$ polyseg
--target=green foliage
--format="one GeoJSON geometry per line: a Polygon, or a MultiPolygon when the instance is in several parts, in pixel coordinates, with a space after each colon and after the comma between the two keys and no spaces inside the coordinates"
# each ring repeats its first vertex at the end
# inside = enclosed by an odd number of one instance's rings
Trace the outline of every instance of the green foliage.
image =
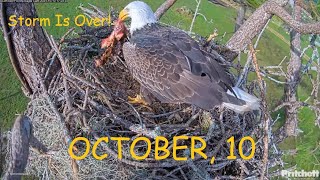
{"type": "MultiPolygon", "coordinates": [[[[63,3],[42,3],[36,4],[37,12],[38,10],[39,17],[47,17],[51,19],[55,19],[55,14],[61,14],[65,17],[70,17],[70,27],[44,27],[48,32],[56,37],[62,36],[69,28],[75,26],[73,19],[78,15],[82,13],[77,7],[81,4],[85,6],[88,6],[88,3],[95,5],[106,12],[111,7],[118,11],[130,2],[130,0],[81,0],[81,3],[77,0],[68,0],[68,6],[63,3]]],[[[227,32],[226,40],[232,35],[231,32],[233,32],[234,24],[233,20],[236,15],[236,10],[215,6],[211,3],[207,1],[202,1],[200,8],[200,12],[210,21],[212,18],[212,23],[207,23],[202,16],[198,16],[195,23],[194,31],[204,36],[206,36],[213,32],[214,28],[218,28],[220,33],[227,32]]],[[[182,1],[177,1],[172,8],[168,10],[166,14],[162,17],[161,21],[168,24],[178,27],[185,30],[189,30],[190,25],[192,20],[192,16],[187,16],[178,12],[178,8],[184,7],[188,9],[193,12],[195,11],[196,5],[194,0],[184,0],[182,1]]],[[[164,0],[155,1],[153,0],[145,0],[152,8],[154,10],[162,4],[164,0]]],[[[75,29],[79,31],[79,28],[75,29]]]]}
{"type": "Polygon", "coordinates": [[[7,130],[11,127],[15,118],[16,114],[23,113],[27,104],[28,99],[23,95],[21,88],[20,82],[14,71],[9,59],[5,42],[1,32],[0,45],[0,50],[1,48],[0,55],[0,129],[7,130]]]}
{"type": "Polygon", "coordinates": [[[266,0],[245,0],[245,3],[249,6],[253,8],[258,8],[261,4],[262,6],[262,3],[266,0]]]}

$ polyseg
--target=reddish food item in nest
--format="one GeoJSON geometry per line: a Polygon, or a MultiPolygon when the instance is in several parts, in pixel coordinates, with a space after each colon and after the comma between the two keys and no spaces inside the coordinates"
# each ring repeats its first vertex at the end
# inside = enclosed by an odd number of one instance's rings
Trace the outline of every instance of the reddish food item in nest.
{"type": "Polygon", "coordinates": [[[101,41],[101,48],[105,48],[112,47],[116,40],[118,41],[121,40],[122,36],[123,38],[127,32],[127,30],[124,23],[121,19],[117,19],[119,20],[116,20],[114,24],[115,24],[114,29],[110,36],[106,38],[101,41]]]}
{"type": "Polygon", "coordinates": [[[111,55],[112,55],[114,47],[118,41],[120,41],[128,32],[123,21],[120,19],[119,19],[114,22],[114,29],[110,36],[104,39],[102,39],[101,44],[101,48],[106,48],[105,52],[100,57],[95,60],[95,63],[96,67],[100,67],[105,64],[111,55]]]}

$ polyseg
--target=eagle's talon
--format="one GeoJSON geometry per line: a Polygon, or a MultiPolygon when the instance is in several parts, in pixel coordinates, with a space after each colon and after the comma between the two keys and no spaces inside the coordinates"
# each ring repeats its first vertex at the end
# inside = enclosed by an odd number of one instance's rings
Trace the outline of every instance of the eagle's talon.
{"type": "Polygon", "coordinates": [[[130,101],[127,101],[131,104],[141,104],[145,106],[146,106],[150,105],[145,101],[141,95],[138,95],[134,98],[130,96],[128,96],[128,100],[130,101]]]}

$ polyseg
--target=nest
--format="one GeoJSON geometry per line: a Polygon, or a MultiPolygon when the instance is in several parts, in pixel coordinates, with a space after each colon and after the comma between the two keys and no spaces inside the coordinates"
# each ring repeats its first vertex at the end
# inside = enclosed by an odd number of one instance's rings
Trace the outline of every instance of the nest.
{"type": "MultiPolygon", "coordinates": [[[[86,28],[74,38],[63,37],[58,46],[50,37],[53,49],[52,60],[61,60],[62,70],[53,79],[47,89],[44,84],[34,96],[28,107],[27,115],[32,119],[34,136],[47,147],[48,152],[42,152],[32,149],[26,173],[45,179],[145,179],[210,179],[214,177],[219,177],[225,179],[241,179],[247,177],[258,177],[262,156],[262,149],[259,116],[251,112],[240,115],[225,109],[216,108],[209,112],[186,104],[165,104],[155,101],[150,106],[134,105],[128,103],[128,96],[134,96],[139,93],[140,86],[129,73],[122,55],[120,42],[113,50],[113,54],[102,67],[95,67],[95,60],[100,58],[104,51],[99,48],[100,40],[112,32],[112,27],[107,26],[100,28],[86,28]],[[103,142],[98,146],[97,154],[108,153],[108,158],[101,160],[97,160],[90,154],[83,160],[73,160],[68,153],[69,144],[75,137],[85,137],[91,142],[91,148],[99,137],[130,137],[129,141],[122,141],[123,159],[117,159],[118,147],[116,141],[103,142]],[[147,159],[140,161],[133,159],[129,149],[132,141],[141,136],[149,137],[153,148],[156,136],[163,136],[168,138],[171,155],[166,159],[158,161],[154,160],[154,147],[147,159]],[[177,157],[188,157],[188,161],[177,161],[172,158],[172,145],[174,136],[198,136],[203,138],[207,145],[204,151],[208,157],[207,160],[198,155],[191,161],[189,149],[177,151],[177,157]],[[238,145],[241,138],[247,136],[252,136],[256,141],[255,157],[250,160],[244,160],[239,157],[238,145]],[[227,141],[231,136],[235,137],[235,154],[238,158],[234,160],[226,159],[230,154],[230,145],[227,141]],[[210,163],[212,157],[216,157],[214,163],[210,163]]],[[[134,150],[137,155],[142,155],[146,153],[147,145],[144,141],[140,141],[134,150]]],[[[85,144],[79,140],[74,146],[75,153],[81,156],[85,151],[85,144]]],[[[243,151],[246,156],[251,153],[251,145],[247,140],[243,145],[243,151]]],[[[178,144],[190,147],[190,140],[181,140],[178,144]]],[[[209,51],[218,54],[211,46],[206,46],[209,51]]],[[[39,81],[44,81],[44,78],[39,76],[39,81]]],[[[199,42],[205,42],[200,37],[199,42]]],[[[223,59],[220,55],[217,59],[223,59]]]]}

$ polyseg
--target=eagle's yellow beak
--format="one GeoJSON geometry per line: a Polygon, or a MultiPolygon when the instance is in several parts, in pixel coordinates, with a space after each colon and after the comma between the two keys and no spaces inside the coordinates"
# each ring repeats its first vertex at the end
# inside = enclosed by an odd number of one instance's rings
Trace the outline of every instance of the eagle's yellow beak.
{"type": "Polygon", "coordinates": [[[123,9],[119,14],[119,19],[121,19],[123,21],[129,17],[129,14],[127,10],[125,9],[123,9]]]}

